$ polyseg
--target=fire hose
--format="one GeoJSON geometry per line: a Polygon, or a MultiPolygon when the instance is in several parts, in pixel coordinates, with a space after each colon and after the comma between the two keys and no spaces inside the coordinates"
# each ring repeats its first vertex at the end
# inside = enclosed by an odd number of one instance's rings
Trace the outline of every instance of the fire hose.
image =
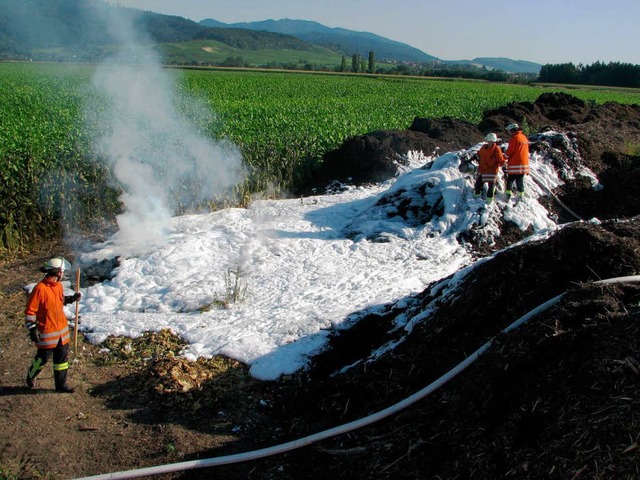
{"type": "MultiPolygon", "coordinates": [[[[292,441],[270,447],[232,455],[176,463],[131,470],[78,478],[75,480],[117,480],[130,479],[197,469],[243,462],[275,455],[303,447],[322,440],[358,429],[381,420],[402,410],[424,398],[455,377],[471,365],[490,349],[494,342],[495,336],[445,374],[421,390],[393,405],[366,417],[314,434],[292,441]]],[[[533,309],[502,330],[499,335],[507,334],[527,322],[532,318],[548,309],[560,301],[564,293],[552,298],[533,309]]],[[[594,284],[605,285],[617,283],[640,282],[640,275],[619,277],[593,282],[594,284]]]]}
{"type": "Polygon", "coordinates": [[[534,172],[530,171],[530,175],[533,181],[539,186],[548,192],[551,197],[564,209],[578,220],[583,220],[583,219],[562,202],[544,183],[534,172]]]}

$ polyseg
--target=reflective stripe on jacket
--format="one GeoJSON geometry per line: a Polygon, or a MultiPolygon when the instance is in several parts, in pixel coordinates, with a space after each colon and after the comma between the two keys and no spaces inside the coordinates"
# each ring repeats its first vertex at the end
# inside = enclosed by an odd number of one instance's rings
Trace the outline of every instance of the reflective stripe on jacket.
{"type": "Polygon", "coordinates": [[[42,339],[35,345],[39,348],[47,349],[56,347],[60,339],[63,345],[68,343],[70,338],[67,318],[63,310],[64,300],[64,290],[62,284],[56,281],[52,281],[45,277],[42,281],[35,286],[28,299],[25,314],[25,322],[28,328],[31,323],[36,323],[42,339]]]}
{"type": "Polygon", "coordinates": [[[529,173],[529,143],[528,138],[520,131],[518,131],[510,137],[506,154],[508,158],[507,165],[507,173],[513,175],[529,173]]]}
{"type": "Polygon", "coordinates": [[[486,182],[495,182],[496,176],[501,165],[505,164],[505,159],[500,148],[495,143],[491,146],[484,144],[476,154],[479,160],[478,173],[482,175],[482,180],[486,182]]]}

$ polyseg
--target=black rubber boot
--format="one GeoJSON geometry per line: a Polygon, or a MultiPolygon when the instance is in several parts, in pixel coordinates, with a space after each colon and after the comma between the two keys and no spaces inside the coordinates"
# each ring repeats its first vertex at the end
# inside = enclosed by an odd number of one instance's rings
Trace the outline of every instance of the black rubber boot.
{"type": "Polygon", "coordinates": [[[73,387],[68,386],[66,382],[66,378],[68,370],[61,370],[59,371],[54,371],[55,391],[63,393],[73,393],[74,391],[73,387]]]}
{"type": "Polygon", "coordinates": [[[42,369],[43,364],[42,359],[37,356],[33,360],[31,365],[28,369],[26,377],[26,383],[27,387],[31,389],[35,388],[36,384],[36,378],[42,369]]]}
{"type": "Polygon", "coordinates": [[[26,383],[27,387],[31,389],[35,388],[36,384],[36,380],[34,375],[32,378],[31,373],[32,368],[29,368],[27,372],[26,381],[26,383]]]}

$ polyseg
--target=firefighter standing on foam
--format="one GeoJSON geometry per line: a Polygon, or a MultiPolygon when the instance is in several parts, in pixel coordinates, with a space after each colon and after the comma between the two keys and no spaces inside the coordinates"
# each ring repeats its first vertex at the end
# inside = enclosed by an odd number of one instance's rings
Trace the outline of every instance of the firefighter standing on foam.
{"type": "Polygon", "coordinates": [[[77,292],[70,296],[64,296],[64,291],[61,281],[65,271],[69,267],[69,263],[63,258],[52,258],[40,269],[45,273],[45,277],[34,288],[29,296],[25,312],[25,324],[29,332],[30,339],[37,345],[37,352],[27,373],[26,383],[29,388],[35,388],[35,378],[52,356],[55,386],[56,391],[72,393],[74,389],[67,385],[66,379],[68,370],[68,357],[70,336],[67,318],[63,310],[63,306],[79,300],[81,295],[77,292]]]}
{"type": "Polygon", "coordinates": [[[480,196],[484,183],[488,183],[487,198],[487,203],[492,203],[495,192],[495,184],[499,169],[505,162],[505,160],[501,150],[496,143],[498,140],[495,133],[488,133],[485,138],[486,142],[474,156],[478,162],[478,172],[475,184],[475,196],[480,196]]]}
{"type": "Polygon", "coordinates": [[[528,139],[523,133],[519,125],[515,123],[511,123],[505,129],[511,134],[506,152],[507,160],[507,173],[506,192],[508,198],[512,195],[511,186],[515,182],[519,198],[524,197],[524,176],[529,173],[529,143],[528,139]]]}

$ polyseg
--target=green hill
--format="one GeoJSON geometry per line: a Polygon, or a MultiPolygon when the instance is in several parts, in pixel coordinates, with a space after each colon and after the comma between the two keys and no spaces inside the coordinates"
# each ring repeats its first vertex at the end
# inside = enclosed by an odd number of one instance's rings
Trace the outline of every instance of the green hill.
{"type": "MultiPolygon", "coordinates": [[[[308,43],[322,46],[348,56],[358,53],[366,58],[369,51],[374,51],[376,58],[400,62],[428,63],[437,60],[437,58],[409,45],[388,39],[369,32],[358,32],[341,28],[329,28],[317,22],[302,20],[281,19],[283,20],[267,20],[258,22],[236,23],[225,25],[230,28],[265,31],[290,35],[308,43]]],[[[211,19],[201,20],[200,25],[211,27],[222,27],[224,23],[211,19]]]]}
{"type": "MultiPolygon", "coordinates": [[[[173,50],[172,61],[178,61],[175,52],[182,51],[181,62],[190,63],[202,60],[201,56],[190,57],[191,53],[203,51],[188,45],[175,47],[181,43],[212,41],[223,43],[236,50],[229,50],[225,53],[238,55],[238,50],[254,52],[271,50],[294,51],[293,59],[300,56],[298,52],[319,52],[319,48],[291,36],[276,33],[224,28],[209,28],[182,17],[164,15],[110,5],[99,0],[0,0],[0,59],[68,60],[97,61],[112,53],[118,46],[124,44],[123,39],[108,23],[110,18],[117,18],[119,27],[129,22],[139,37],[135,43],[142,49],[156,45],[161,52],[173,50]],[[166,43],[175,46],[165,47],[166,43]]],[[[243,56],[256,57],[252,54],[243,56]]]]}
{"type": "Polygon", "coordinates": [[[490,69],[500,70],[509,73],[518,73],[539,74],[542,65],[532,62],[520,60],[513,60],[501,57],[479,57],[472,60],[448,61],[446,62],[450,64],[461,65],[472,65],[480,68],[484,67],[490,69]]]}
{"type": "Polygon", "coordinates": [[[408,45],[390,40],[371,33],[327,28],[315,22],[299,21],[270,21],[247,24],[229,25],[213,20],[197,23],[184,18],[111,5],[101,0],[0,0],[0,59],[12,59],[100,61],[122,42],[107,24],[107,19],[117,16],[121,24],[130,23],[140,36],[139,43],[145,45],[158,44],[159,51],[168,53],[167,62],[172,63],[214,62],[219,59],[205,50],[178,43],[212,41],[223,43],[236,50],[223,49],[227,55],[241,56],[253,64],[266,65],[276,58],[279,63],[298,63],[303,58],[312,63],[339,65],[342,55],[350,57],[356,52],[365,57],[373,50],[377,58],[398,61],[427,62],[436,59],[408,45]],[[259,52],[271,52],[261,60],[256,56],[259,52]]]}

